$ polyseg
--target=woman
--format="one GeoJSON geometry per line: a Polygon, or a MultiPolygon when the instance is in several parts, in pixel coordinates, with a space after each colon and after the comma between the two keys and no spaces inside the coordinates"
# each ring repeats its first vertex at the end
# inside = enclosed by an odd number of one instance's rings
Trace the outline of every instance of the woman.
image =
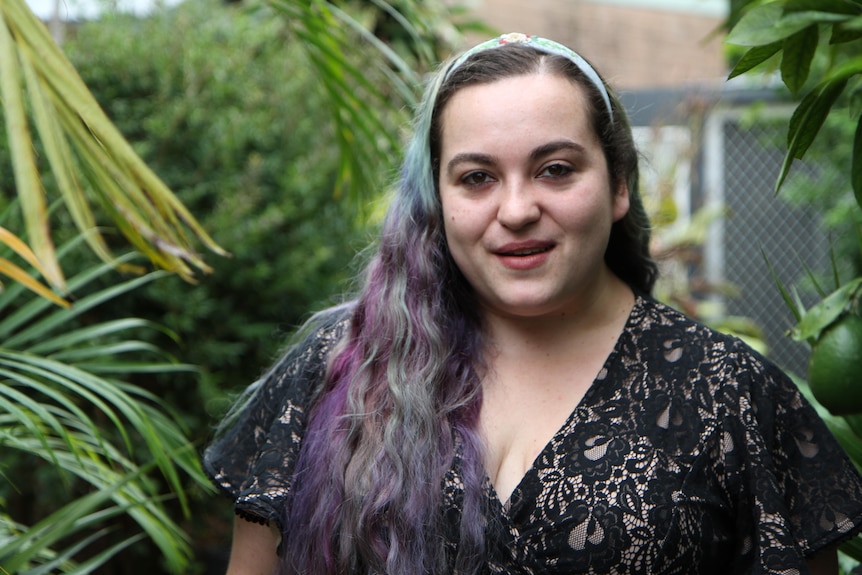
{"type": "Polygon", "coordinates": [[[204,456],[207,471],[238,503],[229,573],[651,573],[837,573],[835,546],[862,528],[862,481],[819,419],[785,375],[740,342],[707,329],[649,298],[657,271],[648,253],[648,224],[638,193],[637,156],[624,110],[591,66],[568,48],[544,39],[512,34],[481,44],[439,70],[419,110],[398,188],[362,290],[355,301],[317,315],[281,362],[254,387],[204,456]]]}

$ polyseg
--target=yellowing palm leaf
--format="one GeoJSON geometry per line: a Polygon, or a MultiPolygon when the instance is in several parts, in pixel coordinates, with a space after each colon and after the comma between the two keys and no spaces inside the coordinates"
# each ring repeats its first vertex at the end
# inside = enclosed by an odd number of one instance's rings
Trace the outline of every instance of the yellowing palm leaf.
{"type": "MultiPolygon", "coordinates": [[[[54,293],[47,287],[36,280],[18,266],[6,259],[0,257],[0,273],[16,281],[45,298],[64,307],[68,307],[69,303],[54,293]]],[[[45,277],[46,272],[39,260],[27,244],[5,228],[0,227],[0,243],[4,243],[24,259],[45,277]]]]}
{"type": "MultiPolygon", "coordinates": [[[[112,260],[110,251],[97,229],[91,204],[94,200],[108,213],[128,240],[158,266],[193,282],[195,269],[205,271],[210,269],[193,247],[195,238],[215,253],[226,254],[158,177],[143,162],[107,117],[42,24],[24,4],[24,0],[4,0],[0,5],[0,90],[16,185],[29,241],[39,270],[47,283],[60,292],[65,289],[65,281],[56,256],[48,222],[46,193],[42,185],[31,129],[31,119],[62,200],[93,250],[105,261],[112,260]]],[[[9,245],[8,236],[0,236],[0,242],[9,245]]]]}

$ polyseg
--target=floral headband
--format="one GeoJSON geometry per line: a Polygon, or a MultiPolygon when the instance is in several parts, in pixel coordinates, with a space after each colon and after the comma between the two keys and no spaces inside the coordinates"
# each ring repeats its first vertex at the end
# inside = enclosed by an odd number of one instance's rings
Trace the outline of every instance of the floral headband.
{"type": "Polygon", "coordinates": [[[529,46],[541,52],[561,56],[571,60],[599,91],[607,108],[609,116],[613,122],[612,106],[606,87],[596,71],[583,57],[567,47],[552,40],[520,33],[509,33],[476,45],[461,55],[450,67],[446,74],[446,79],[468,59],[477,53],[511,44],[521,44],[529,46]]]}

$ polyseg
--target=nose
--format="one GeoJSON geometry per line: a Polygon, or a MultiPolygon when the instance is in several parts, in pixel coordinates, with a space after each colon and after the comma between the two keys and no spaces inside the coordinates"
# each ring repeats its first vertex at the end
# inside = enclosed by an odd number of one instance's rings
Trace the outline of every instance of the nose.
{"type": "Polygon", "coordinates": [[[501,190],[500,202],[498,207],[497,220],[503,226],[509,229],[515,230],[523,228],[537,221],[541,215],[541,209],[534,192],[529,184],[521,183],[512,183],[501,190]]]}

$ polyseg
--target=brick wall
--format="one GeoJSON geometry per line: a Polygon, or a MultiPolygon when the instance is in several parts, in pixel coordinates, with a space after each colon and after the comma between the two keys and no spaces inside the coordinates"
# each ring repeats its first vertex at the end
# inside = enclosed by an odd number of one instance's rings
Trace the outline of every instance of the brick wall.
{"type": "Polygon", "coordinates": [[[710,36],[722,22],[720,17],[691,12],[632,7],[586,0],[474,0],[471,4],[475,15],[489,25],[502,32],[518,31],[546,36],[570,46],[592,62],[613,86],[620,90],[695,85],[719,86],[727,72],[721,45],[722,34],[710,36]]]}

